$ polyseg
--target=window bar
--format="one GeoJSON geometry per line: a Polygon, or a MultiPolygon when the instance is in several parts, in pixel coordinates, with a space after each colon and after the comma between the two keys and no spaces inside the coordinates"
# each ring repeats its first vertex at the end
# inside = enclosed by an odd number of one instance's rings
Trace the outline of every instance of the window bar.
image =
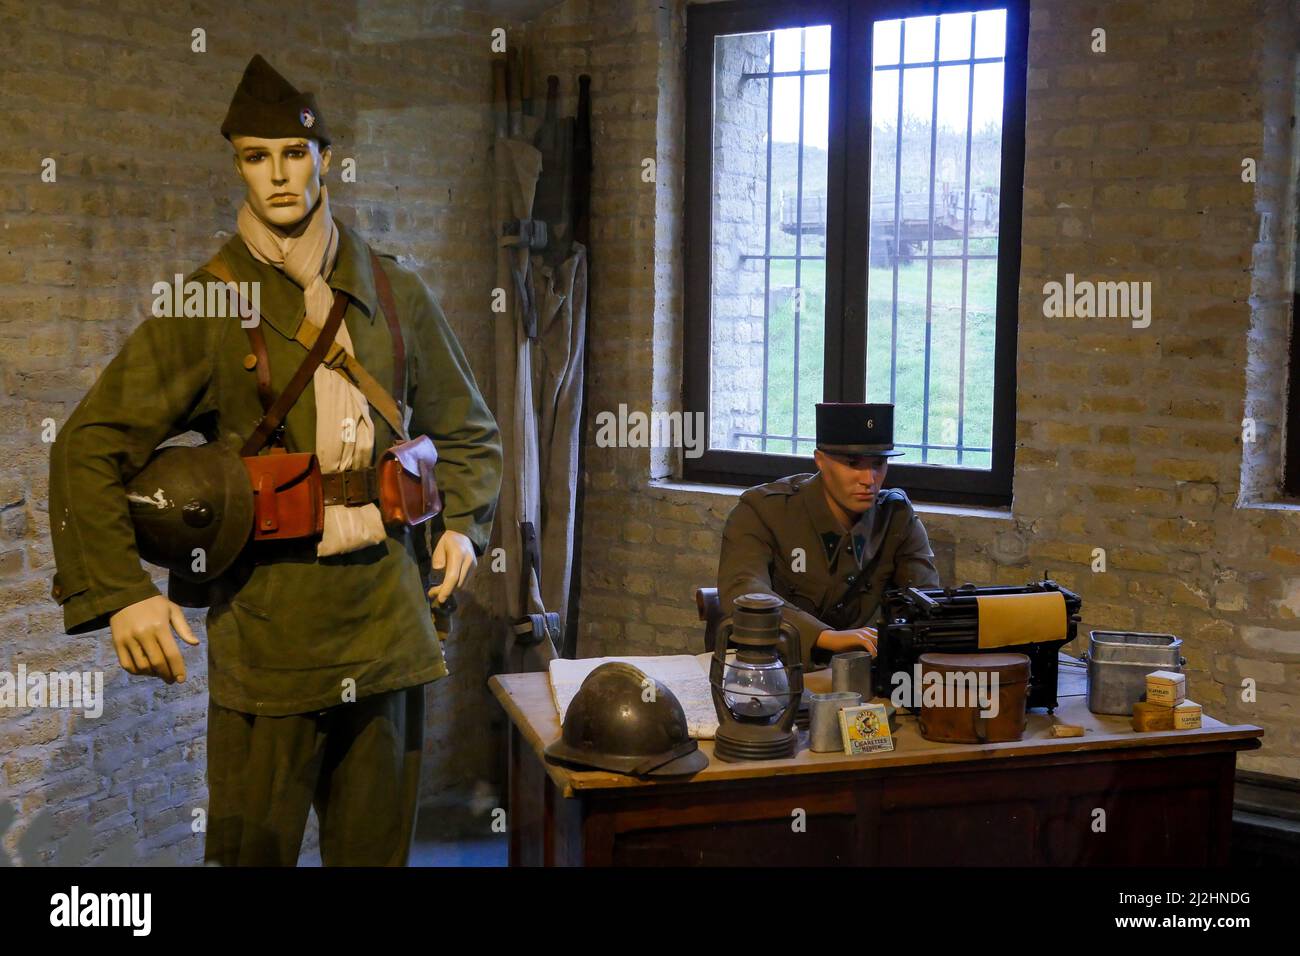
{"type": "MultiPolygon", "coordinates": [[[[823,261],[825,256],[807,254],[796,256],[792,254],[774,254],[767,256],[760,253],[747,254],[743,253],[738,257],[743,260],[748,259],[770,259],[775,261],[800,259],[804,261],[823,261]]],[[[972,254],[964,256],[959,253],[952,254],[937,254],[932,257],[937,261],[967,259],[972,261],[979,260],[996,260],[996,254],[972,254]]]]}
{"type": "MultiPolygon", "coordinates": [[[[767,108],[766,192],[765,223],[763,321],[764,336],[763,353],[761,431],[761,450],[767,452],[769,388],[771,264],[772,162],[773,108],[773,81],[769,79],[767,83],[767,108]]],[[[769,36],[768,66],[770,71],[774,64],[774,31],[769,36]]]]}
{"type": "MultiPolygon", "coordinates": [[[[949,60],[936,59],[929,61],[919,61],[903,64],[900,57],[900,63],[874,66],[872,72],[884,72],[898,70],[959,65],[1000,63],[1004,61],[1005,56],[995,57],[968,57],[949,60]]],[[[810,75],[820,71],[810,71],[810,75]]],[[[767,74],[753,74],[760,76],[767,74]]]]}
{"type": "MultiPolygon", "coordinates": [[[[898,328],[898,307],[899,263],[901,252],[901,148],[903,121],[903,98],[905,73],[903,69],[906,19],[900,19],[898,104],[896,127],[894,218],[894,232],[892,265],[891,339],[890,362],[890,403],[896,405],[898,328]]],[[[870,210],[868,216],[868,233],[870,233],[870,210]]]]}
{"type": "Polygon", "coordinates": [[[972,13],[971,22],[970,49],[972,60],[968,68],[968,97],[967,128],[963,199],[965,207],[963,235],[959,352],[958,414],[956,443],[957,447],[957,465],[963,464],[964,426],[964,401],[967,317],[969,232],[971,220],[971,157],[973,137],[973,103],[974,51],[976,18],[972,13]]]}
{"type": "MultiPolygon", "coordinates": [[[[927,462],[929,444],[928,433],[930,400],[932,321],[932,292],[933,282],[935,178],[937,151],[938,68],[932,67],[932,103],[929,184],[928,231],[926,266],[927,271],[926,282],[924,371],[922,403],[922,463],[927,462]]],[[[935,63],[938,61],[940,17],[936,15],[934,30],[935,63]]]]}
{"type": "MultiPolygon", "coordinates": [[[[798,436],[799,405],[800,351],[800,337],[803,302],[801,277],[802,229],[802,199],[805,121],[806,117],[805,88],[806,29],[800,28],[800,65],[799,82],[800,104],[797,161],[796,210],[795,234],[796,246],[793,320],[792,421],[792,436],[798,436]]],[[[791,454],[797,454],[797,439],[792,437],[791,454]]]]}
{"type": "MultiPolygon", "coordinates": [[[[761,79],[772,79],[786,77],[828,75],[829,69],[814,69],[809,70],[766,71],[762,72],[745,72],[741,74],[742,80],[761,79]]],[[[995,62],[994,58],[986,61],[982,60],[978,62],[995,62]]]]}
{"type": "MultiPolygon", "coordinates": [[[[766,436],[751,432],[735,432],[736,437],[740,438],[755,437],[753,438],[766,437],[774,441],[789,441],[809,443],[815,443],[815,436],[802,436],[770,435],[766,436]]],[[[918,443],[895,441],[895,446],[901,448],[912,448],[919,449],[923,447],[918,443]]],[[[956,445],[934,444],[929,447],[933,450],[958,450],[956,445]]],[[[991,447],[971,446],[965,450],[973,452],[991,452],[991,447]]]]}

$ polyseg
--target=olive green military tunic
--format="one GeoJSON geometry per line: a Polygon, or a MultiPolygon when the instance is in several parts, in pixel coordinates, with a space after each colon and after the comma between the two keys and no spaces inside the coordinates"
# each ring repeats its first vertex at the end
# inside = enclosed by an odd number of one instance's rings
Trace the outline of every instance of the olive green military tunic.
{"type": "Polygon", "coordinates": [[[885,488],[848,533],[841,528],[826,502],[820,474],[800,474],[745,490],[725,524],[718,574],[718,590],[723,613],[730,615],[735,598],[753,592],[776,594],[787,602],[781,614],[799,630],[801,652],[805,670],[826,664],[832,652],[813,647],[822,631],[874,625],[885,589],[897,587],[936,587],[940,584],[926,530],[903,491],[885,488]]]}
{"type": "MultiPolygon", "coordinates": [[[[52,595],[62,607],[69,634],[105,627],[111,613],[159,592],[139,562],[123,484],[142,469],[160,442],[191,429],[239,447],[262,416],[248,338],[239,317],[150,317],[132,334],[58,434],[51,453],[50,522],[57,566],[52,595]]],[[[247,713],[280,716],[338,705],[351,680],[356,699],[429,682],[447,673],[427,599],[427,552],[416,548],[415,531],[392,529],[384,542],[343,555],[317,559],[312,540],[258,551],[258,545],[214,586],[207,621],[210,693],[217,705],[247,713]]],[[[500,484],[502,456],[498,428],[439,304],[416,274],[385,257],[381,264],[390,281],[406,346],[410,434],[429,434],[440,453],[435,475],[444,498],[443,525],[468,536],[481,555],[488,542],[500,484]]],[[[344,318],[359,362],[381,383],[392,383],[393,344],[379,305],[368,248],[357,234],[340,223],[340,249],[328,284],[351,297],[344,318]]],[[[274,392],[282,391],[306,352],[292,337],[304,317],[303,291],[280,271],[254,259],[238,234],[223,249],[237,281],[260,281],[260,309],[274,392]]],[[[315,391],[308,386],[286,417],[285,442],[288,452],[315,451],[315,391]]],[[[372,410],[376,455],[395,440],[387,422],[372,410]]],[[[218,281],[201,269],[186,279],[218,281]]]]}

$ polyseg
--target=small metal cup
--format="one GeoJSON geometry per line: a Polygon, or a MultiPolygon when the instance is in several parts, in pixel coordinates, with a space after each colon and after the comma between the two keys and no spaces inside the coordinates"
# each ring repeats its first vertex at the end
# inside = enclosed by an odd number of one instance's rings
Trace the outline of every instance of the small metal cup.
{"type": "Polygon", "coordinates": [[[843,742],[839,718],[839,713],[842,708],[856,706],[862,703],[861,694],[849,692],[832,692],[823,694],[810,694],[810,749],[815,752],[843,752],[843,742]]]}
{"type": "Polygon", "coordinates": [[[834,655],[831,660],[832,678],[832,691],[859,693],[864,701],[872,700],[872,655],[866,651],[852,651],[834,655]]]}

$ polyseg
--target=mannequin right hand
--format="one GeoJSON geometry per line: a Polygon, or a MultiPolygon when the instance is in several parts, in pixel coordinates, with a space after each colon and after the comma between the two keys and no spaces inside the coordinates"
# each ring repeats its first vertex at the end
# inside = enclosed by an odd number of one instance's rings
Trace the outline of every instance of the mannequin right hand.
{"type": "Polygon", "coordinates": [[[826,630],[821,632],[816,643],[817,647],[836,653],[855,651],[866,651],[875,656],[877,648],[877,632],[875,628],[864,627],[842,630],[826,630]]]}
{"type": "Polygon", "coordinates": [[[185,681],[186,673],[180,651],[173,636],[173,630],[189,645],[199,644],[178,605],[160,594],[120,609],[110,617],[112,638],[121,666],[130,674],[157,676],[169,684],[185,681]]]}

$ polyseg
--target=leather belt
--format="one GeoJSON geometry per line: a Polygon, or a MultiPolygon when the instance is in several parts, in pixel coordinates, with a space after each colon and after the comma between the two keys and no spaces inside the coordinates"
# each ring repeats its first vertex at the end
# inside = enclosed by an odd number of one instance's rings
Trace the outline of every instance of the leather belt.
{"type": "Polygon", "coordinates": [[[321,480],[324,505],[361,506],[375,501],[379,498],[377,473],[374,466],[359,470],[350,470],[334,473],[322,474],[321,480]]]}

